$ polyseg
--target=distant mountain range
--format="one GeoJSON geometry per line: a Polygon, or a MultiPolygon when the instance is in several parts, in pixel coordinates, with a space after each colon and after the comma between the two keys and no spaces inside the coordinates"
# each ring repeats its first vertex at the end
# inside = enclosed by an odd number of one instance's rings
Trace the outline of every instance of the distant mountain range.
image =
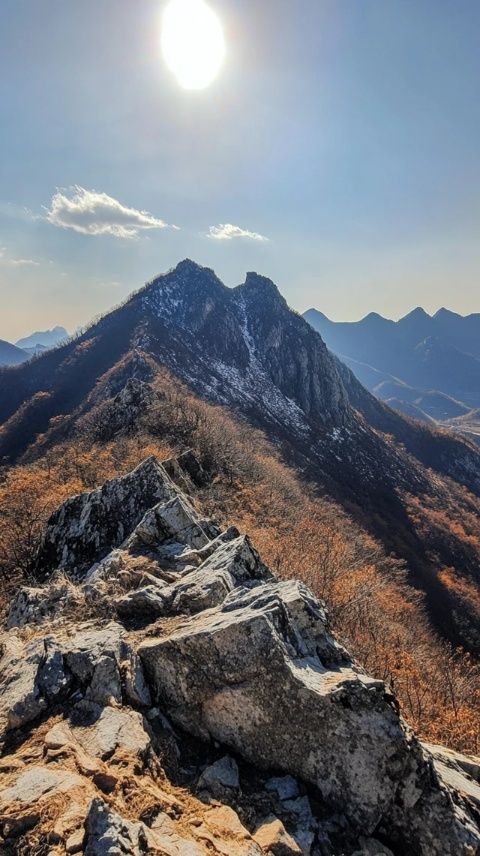
{"type": "Polygon", "coordinates": [[[333,322],[317,309],[309,309],[303,316],[321,335],[327,345],[354,373],[359,380],[378,397],[399,411],[425,422],[443,422],[458,430],[475,423],[474,411],[480,407],[480,313],[462,316],[443,308],[431,317],[423,309],[417,308],[395,323],[373,312],[358,322],[333,322]],[[450,423],[460,418],[464,421],[450,423]]]}
{"type": "Polygon", "coordinates": [[[52,348],[68,338],[68,332],[63,326],[57,326],[49,330],[35,332],[28,336],[18,340],[15,344],[0,340],[0,366],[11,366],[20,364],[26,361],[32,357],[52,348]]]}
{"type": "Polygon", "coordinates": [[[62,326],[56,326],[50,330],[35,332],[28,336],[19,340],[15,343],[17,347],[22,348],[27,350],[33,348],[48,349],[54,347],[61,342],[68,338],[68,331],[62,326]]]}

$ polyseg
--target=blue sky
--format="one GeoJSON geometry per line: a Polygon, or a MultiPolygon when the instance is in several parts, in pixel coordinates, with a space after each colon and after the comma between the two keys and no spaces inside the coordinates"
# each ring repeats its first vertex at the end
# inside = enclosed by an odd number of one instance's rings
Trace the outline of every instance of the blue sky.
{"type": "MultiPolygon", "coordinates": [[[[0,338],[13,340],[32,330],[61,323],[72,329],[123,299],[127,293],[187,255],[214,268],[228,286],[241,283],[247,270],[256,270],[274,279],[292,306],[301,311],[313,305],[335,319],[356,319],[372,310],[397,318],[419,304],[431,312],[444,305],[463,313],[479,310],[480,228],[480,3],[469,0],[210,0],[223,22],[228,56],[219,77],[206,91],[182,91],[162,62],[159,46],[162,0],[0,0],[0,338]],[[120,204],[122,216],[138,217],[136,234],[89,234],[59,225],[66,204],[57,196],[57,214],[51,204],[58,187],[94,191],[106,218],[114,200],[120,204]],[[220,241],[208,236],[210,228],[228,222],[269,241],[243,235],[220,241]],[[159,228],[159,221],[179,228],[159,228]]],[[[62,195],[81,203],[93,199],[67,189],[62,195]]]]}

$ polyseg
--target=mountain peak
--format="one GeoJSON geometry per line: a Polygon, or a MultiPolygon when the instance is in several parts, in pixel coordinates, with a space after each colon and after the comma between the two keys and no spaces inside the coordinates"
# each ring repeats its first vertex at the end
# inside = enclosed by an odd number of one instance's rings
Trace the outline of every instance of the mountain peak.
{"type": "Polygon", "coordinates": [[[383,323],[387,320],[383,316],[376,312],[372,311],[363,318],[360,323],[383,323]]]}
{"type": "Polygon", "coordinates": [[[50,329],[42,331],[36,331],[28,336],[20,339],[15,343],[17,347],[24,349],[33,349],[38,348],[39,350],[51,348],[57,345],[68,338],[68,332],[63,326],[57,325],[50,329]]]}
{"type": "Polygon", "coordinates": [[[286,306],[286,302],[275,283],[270,279],[255,272],[248,272],[244,283],[239,288],[243,294],[272,303],[276,303],[286,306]]]}
{"type": "Polygon", "coordinates": [[[222,290],[226,289],[212,269],[201,265],[187,257],[165,273],[157,275],[147,283],[142,293],[144,297],[158,292],[164,293],[168,303],[168,296],[172,296],[174,290],[176,294],[176,299],[182,299],[182,295],[190,295],[190,299],[195,292],[199,294],[212,286],[222,290]]]}
{"type": "Polygon", "coordinates": [[[198,272],[207,271],[210,273],[214,272],[211,269],[203,266],[193,260],[189,258],[185,258],[178,263],[172,270],[179,273],[188,272],[198,272]]]}
{"type": "Polygon", "coordinates": [[[314,315],[322,318],[326,320],[331,320],[323,312],[313,307],[312,307],[308,309],[303,313],[303,317],[308,317],[306,316],[314,315]]]}
{"type": "Polygon", "coordinates": [[[413,320],[420,320],[431,319],[431,316],[421,307],[419,306],[412,310],[400,319],[400,321],[413,320]]]}
{"type": "Polygon", "coordinates": [[[444,319],[461,318],[462,316],[458,313],[456,313],[444,307],[442,307],[432,316],[436,319],[444,319]]]}

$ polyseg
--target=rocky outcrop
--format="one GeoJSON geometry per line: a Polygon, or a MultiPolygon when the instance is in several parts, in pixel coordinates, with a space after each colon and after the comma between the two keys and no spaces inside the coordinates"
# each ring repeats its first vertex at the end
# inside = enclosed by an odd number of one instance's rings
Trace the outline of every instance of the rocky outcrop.
{"type": "Polygon", "coordinates": [[[161,501],[177,500],[177,492],[174,485],[161,465],[152,457],[147,459],[133,472],[122,478],[109,481],[100,488],[89,493],[74,496],[60,507],[50,518],[45,536],[36,562],[37,576],[44,578],[55,569],[62,569],[77,580],[97,561],[103,558],[114,547],[122,543],[150,509],[161,501]]]}
{"type": "Polygon", "coordinates": [[[246,597],[236,593],[220,606],[183,623],[177,631],[163,639],[146,641],[138,650],[156,697],[177,724],[204,739],[215,739],[267,770],[277,767],[317,786],[328,801],[364,830],[371,833],[394,800],[399,778],[406,767],[411,747],[395,707],[381,683],[359,673],[349,662],[341,666],[341,656],[332,642],[331,658],[320,659],[315,650],[315,639],[302,636],[294,615],[310,608],[300,585],[292,598],[290,584],[273,583],[254,588],[246,597]],[[347,764],[345,754],[345,741],[349,741],[347,764]]]}
{"type": "MultiPolygon", "coordinates": [[[[255,856],[268,853],[337,856],[341,854],[408,853],[417,856],[473,856],[480,846],[478,819],[480,793],[478,760],[420,743],[401,719],[396,700],[381,682],[366,675],[331,634],[325,609],[304,584],[276,580],[247,538],[234,529],[223,532],[200,515],[163,466],[149,458],[131,474],[64,504],[50,520],[43,549],[49,575],[54,561],[77,582],[52,577],[45,585],[21,590],[13,603],[2,642],[0,720],[6,797],[0,798],[0,823],[7,852],[23,854],[32,834],[47,836],[57,852],[144,854],[255,856]]],[[[167,465],[174,476],[179,463],[167,465]]]]}

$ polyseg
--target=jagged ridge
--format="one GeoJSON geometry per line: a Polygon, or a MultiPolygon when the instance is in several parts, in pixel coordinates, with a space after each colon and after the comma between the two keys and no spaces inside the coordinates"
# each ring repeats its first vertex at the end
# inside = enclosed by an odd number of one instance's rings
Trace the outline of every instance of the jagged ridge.
{"type": "MultiPolygon", "coordinates": [[[[204,854],[204,841],[227,835],[227,853],[250,856],[271,852],[318,854],[363,851],[429,854],[473,854],[480,844],[480,833],[475,821],[480,795],[478,762],[439,749],[422,747],[399,716],[397,703],[381,682],[368,677],[330,634],[326,611],[302,583],[276,581],[247,538],[232,529],[222,533],[213,522],[203,520],[183,490],[199,467],[190,456],[163,466],[150,458],[127,476],[65,503],[53,517],[45,539],[50,566],[39,574],[49,574],[52,554],[62,558],[63,579],[54,574],[44,587],[22,589],[12,606],[3,643],[1,712],[7,786],[0,803],[6,844],[15,851],[15,841],[29,824],[39,824],[43,806],[62,795],[64,813],[57,817],[57,852],[63,853],[72,835],[87,855],[106,853],[106,840],[136,856],[143,851],[204,854]],[[215,740],[257,769],[257,788],[268,790],[268,770],[296,776],[305,795],[302,808],[277,800],[278,817],[262,816],[259,799],[251,805],[250,832],[231,815],[221,834],[208,808],[200,820],[178,826],[160,807],[125,821],[117,812],[125,784],[117,766],[121,756],[129,775],[140,776],[144,788],[154,790],[160,731],[170,728],[165,714],[178,730],[172,739],[181,758],[185,731],[207,743],[215,740]],[[15,744],[29,741],[37,721],[49,721],[35,730],[47,756],[41,765],[27,750],[24,763],[16,765],[15,744]],[[100,532],[95,552],[91,544],[93,511],[100,532]],[[153,505],[142,513],[134,498],[148,495],[153,505]],[[320,809],[312,816],[308,796],[320,795],[320,809]],[[105,555],[106,540],[112,532],[112,550],[105,555]],[[45,639],[42,627],[48,619],[50,632],[45,639]],[[369,843],[373,835],[384,843],[369,843]]],[[[193,787],[241,803],[233,761],[224,761],[220,772],[195,774],[193,787]]]]}

